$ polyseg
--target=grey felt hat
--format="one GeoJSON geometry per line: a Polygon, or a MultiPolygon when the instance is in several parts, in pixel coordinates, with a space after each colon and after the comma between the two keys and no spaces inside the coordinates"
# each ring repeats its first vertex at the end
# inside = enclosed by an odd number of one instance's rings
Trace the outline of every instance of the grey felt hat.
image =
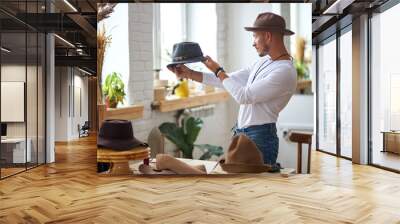
{"type": "Polygon", "coordinates": [[[202,51],[198,43],[192,42],[180,42],[182,43],[178,43],[174,44],[173,48],[172,57],[172,61],[171,63],[167,65],[167,67],[171,67],[180,64],[192,63],[197,62],[203,61],[206,59],[203,55],[202,51]]]}

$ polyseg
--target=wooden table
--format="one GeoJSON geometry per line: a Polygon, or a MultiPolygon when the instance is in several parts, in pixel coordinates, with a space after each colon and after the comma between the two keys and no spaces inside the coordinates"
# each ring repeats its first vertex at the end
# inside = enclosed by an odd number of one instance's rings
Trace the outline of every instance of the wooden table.
{"type": "Polygon", "coordinates": [[[105,173],[113,175],[124,175],[132,173],[129,168],[129,160],[143,160],[145,164],[148,164],[150,155],[150,147],[139,147],[129,150],[115,150],[102,148],[98,148],[97,153],[97,161],[102,162],[111,163],[110,169],[105,173]]]}
{"type": "Polygon", "coordinates": [[[383,135],[383,148],[382,152],[390,152],[398,154],[400,154],[400,132],[398,131],[383,131],[381,132],[383,135]]]}

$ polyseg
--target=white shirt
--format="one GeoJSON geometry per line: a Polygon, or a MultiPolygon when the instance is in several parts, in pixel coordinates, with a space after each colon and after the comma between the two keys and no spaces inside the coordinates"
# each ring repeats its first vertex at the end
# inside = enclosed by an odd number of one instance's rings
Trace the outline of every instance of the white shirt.
{"type": "Polygon", "coordinates": [[[246,68],[228,74],[229,78],[224,79],[222,83],[213,73],[203,73],[203,83],[226,89],[230,94],[240,105],[238,117],[238,128],[244,128],[254,125],[258,125],[270,123],[275,123],[281,110],[285,107],[293,94],[295,93],[297,84],[297,72],[291,60],[281,60],[273,61],[268,55],[261,58],[250,66],[246,68]]]}

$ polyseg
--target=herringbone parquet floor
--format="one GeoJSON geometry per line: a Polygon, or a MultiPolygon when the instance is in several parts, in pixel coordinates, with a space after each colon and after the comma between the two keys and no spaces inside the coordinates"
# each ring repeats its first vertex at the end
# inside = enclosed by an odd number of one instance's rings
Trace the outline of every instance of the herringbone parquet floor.
{"type": "Polygon", "coordinates": [[[0,181],[0,223],[175,223],[375,223],[400,223],[400,175],[367,166],[352,165],[350,161],[339,159],[322,153],[314,152],[312,156],[312,175],[298,175],[287,178],[275,176],[244,175],[240,177],[187,177],[183,178],[169,177],[162,178],[128,177],[101,177],[96,174],[96,147],[94,138],[87,138],[83,140],[65,145],[57,145],[56,163],[40,167],[7,179],[0,181]]]}

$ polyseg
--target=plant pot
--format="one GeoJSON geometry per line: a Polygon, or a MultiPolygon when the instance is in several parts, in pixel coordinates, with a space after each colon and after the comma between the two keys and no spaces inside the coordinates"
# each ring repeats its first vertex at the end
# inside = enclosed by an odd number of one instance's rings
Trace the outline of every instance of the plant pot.
{"type": "Polygon", "coordinates": [[[116,108],[117,106],[117,102],[115,101],[110,101],[109,97],[107,95],[106,100],[106,107],[109,108],[116,108]]]}

